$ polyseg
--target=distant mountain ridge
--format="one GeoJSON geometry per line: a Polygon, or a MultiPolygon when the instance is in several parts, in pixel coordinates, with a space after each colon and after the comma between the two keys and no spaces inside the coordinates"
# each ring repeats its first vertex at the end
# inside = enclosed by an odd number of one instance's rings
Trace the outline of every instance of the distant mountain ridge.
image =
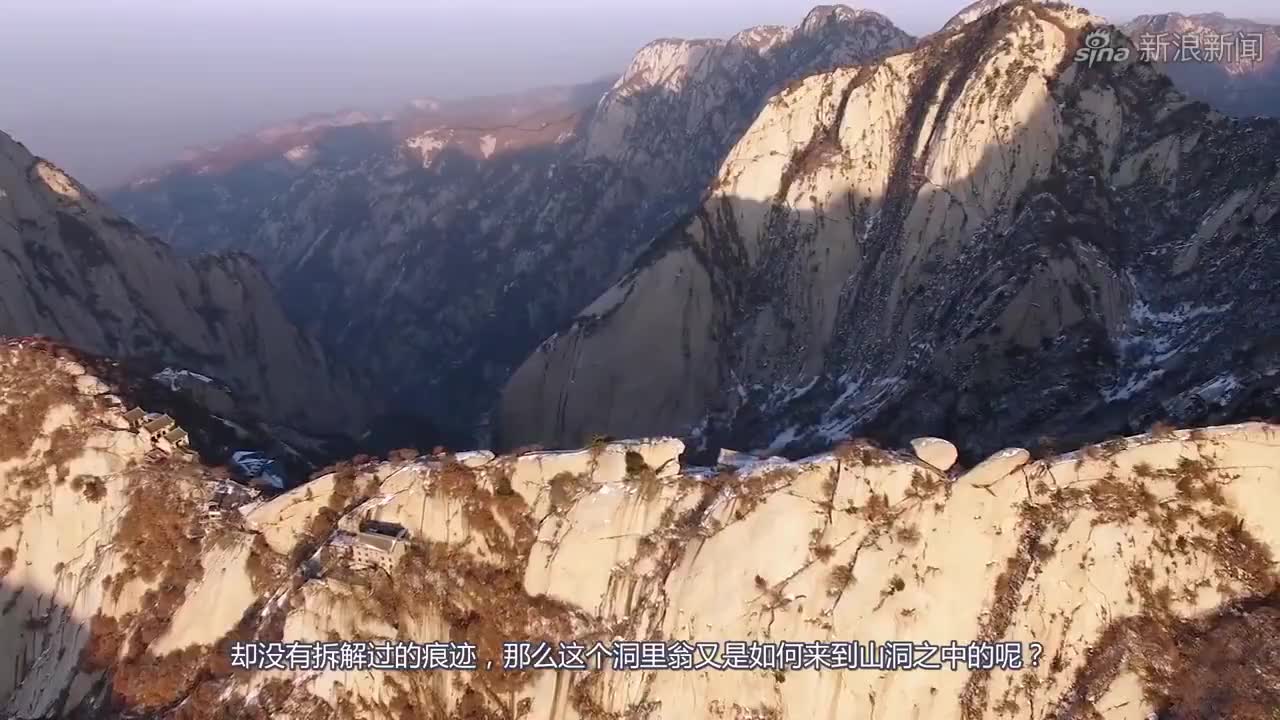
{"type": "Polygon", "coordinates": [[[1143,36],[1162,38],[1173,46],[1160,66],[1186,95],[1208,103],[1222,112],[1244,117],[1257,115],[1280,118],[1280,25],[1227,17],[1222,12],[1187,15],[1172,13],[1139,16],[1121,27],[1133,42],[1140,44],[1143,36]],[[1193,60],[1206,54],[1209,44],[1203,39],[1215,34],[1219,37],[1228,36],[1228,41],[1217,40],[1220,50],[1215,51],[1224,58],[1218,62],[1200,62],[1193,60]],[[1240,57],[1247,35],[1250,43],[1258,43],[1256,59],[1244,59],[1240,57]],[[1183,34],[1196,37],[1195,44],[1182,55],[1176,46],[1183,34]]]}
{"type": "Polygon", "coordinates": [[[589,107],[614,80],[610,79],[578,86],[541,88],[507,95],[450,101],[418,100],[399,112],[376,115],[355,111],[316,115],[261,129],[220,144],[193,150],[178,161],[150,171],[120,187],[109,190],[106,197],[132,217],[149,226],[180,252],[190,255],[226,249],[256,250],[244,233],[228,232],[228,228],[255,228],[277,194],[282,193],[314,167],[356,167],[384,152],[399,152],[418,157],[431,143],[433,135],[526,123],[536,126],[550,117],[562,122],[589,107]]]}
{"type": "MultiPolygon", "coordinates": [[[[256,131],[244,134],[224,143],[203,147],[188,148],[175,162],[140,173],[138,177],[125,181],[122,186],[136,187],[160,181],[172,175],[184,172],[196,174],[226,173],[243,164],[285,153],[290,149],[307,143],[335,128],[375,123],[383,120],[361,111],[346,110],[333,113],[312,114],[287,123],[268,126],[256,131]]],[[[113,192],[119,188],[109,188],[107,192],[113,192]]]]}

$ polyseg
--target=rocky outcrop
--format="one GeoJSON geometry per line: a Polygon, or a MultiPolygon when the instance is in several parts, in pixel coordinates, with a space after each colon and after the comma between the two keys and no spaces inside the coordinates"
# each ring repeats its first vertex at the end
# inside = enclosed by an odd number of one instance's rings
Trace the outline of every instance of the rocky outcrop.
{"type": "Polygon", "coordinates": [[[0,609],[0,707],[13,717],[334,717],[605,718],[915,717],[920,719],[1219,717],[1265,720],[1280,701],[1275,505],[1280,502],[1280,427],[1256,423],[1128,438],[1034,461],[1017,448],[949,477],[905,454],[851,443],[796,462],[771,460],[720,469],[681,467],[679,440],[603,442],[579,451],[411,459],[340,467],[268,502],[232,495],[210,470],[175,457],[147,460],[145,441],[127,429],[110,397],[81,395],[65,362],[23,349],[0,349],[0,609]],[[744,670],[502,669],[504,642],[639,642],[752,643],[744,670]],[[242,670],[232,666],[236,643],[308,643],[286,663],[299,668],[313,641],[452,643],[475,647],[477,671],[368,669],[368,656],[318,660],[311,670],[242,670]],[[940,670],[844,670],[858,662],[825,655],[822,671],[760,650],[784,642],[839,644],[849,642],[1012,643],[1026,652],[1021,670],[968,659],[940,670]]]}
{"type": "Polygon", "coordinates": [[[242,252],[180,260],[164,243],[147,236],[96,199],[91,193],[48,161],[32,156],[23,146],[0,133],[0,334],[13,336],[46,335],[89,351],[137,362],[157,370],[193,370],[226,383],[241,405],[267,420],[321,432],[345,432],[361,425],[364,413],[358,382],[328,360],[317,344],[301,333],[286,317],[267,278],[256,263],[242,252]]]}
{"type": "Polygon", "coordinates": [[[517,371],[505,390],[501,424],[503,442],[570,446],[592,435],[684,434],[700,445],[742,447],[798,456],[852,435],[872,435],[900,446],[923,433],[949,438],[974,457],[998,450],[997,438],[1031,447],[1088,442],[1145,429],[1158,420],[1209,423],[1278,413],[1277,372],[1276,280],[1263,269],[1278,261],[1280,124],[1232,120],[1186,99],[1156,69],[1132,56],[1125,63],[1073,63],[1082,35],[1102,22],[1076,9],[1024,2],[1011,4],[883,62],[810,76],[772,99],[724,162],[702,207],[651,247],[626,276],[584,309],[573,326],[546,341],[517,371]]]}
{"type": "Polygon", "coordinates": [[[612,87],[586,86],[531,101],[512,99],[475,113],[442,109],[401,137],[371,126],[342,128],[341,135],[313,141],[304,166],[273,157],[270,165],[247,165],[227,173],[183,173],[112,196],[123,209],[166,234],[236,239],[240,247],[264,260],[292,316],[344,358],[361,365],[382,383],[382,396],[400,412],[423,413],[468,431],[482,425],[512,369],[535,347],[614,281],[649,241],[695,206],[725,154],[774,91],[813,72],[870,59],[906,48],[913,40],[880,15],[836,6],[815,9],[797,28],[755,27],[726,40],[661,40],[644,47],[612,87]]]}

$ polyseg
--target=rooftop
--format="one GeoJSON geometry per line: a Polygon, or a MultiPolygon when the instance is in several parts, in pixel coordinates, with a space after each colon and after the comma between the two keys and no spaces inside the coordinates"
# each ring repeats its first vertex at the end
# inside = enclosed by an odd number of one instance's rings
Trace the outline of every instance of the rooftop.
{"type": "Polygon", "coordinates": [[[174,420],[166,415],[161,415],[148,420],[143,426],[143,429],[150,433],[154,433],[165,430],[174,426],[174,420]]]}

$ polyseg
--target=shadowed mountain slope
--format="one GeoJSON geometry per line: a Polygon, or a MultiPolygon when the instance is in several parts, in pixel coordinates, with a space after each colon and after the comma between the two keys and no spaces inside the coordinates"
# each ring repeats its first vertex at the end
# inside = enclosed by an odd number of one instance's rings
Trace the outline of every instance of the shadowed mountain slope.
{"type": "Polygon", "coordinates": [[[273,163],[306,166],[281,177],[249,166],[227,174],[183,175],[112,196],[144,224],[174,235],[227,238],[264,261],[291,315],[339,356],[365,368],[380,384],[380,397],[400,411],[420,413],[484,438],[487,413],[511,371],[528,352],[616,279],[651,239],[695,206],[725,154],[775,91],[814,72],[871,59],[906,48],[913,40],[877,13],[827,5],[813,10],[797,28],[755,27],[726,40],[658,40],[642,48],[612,88],[588,87],[525,109],[523,115],[496,107],[468,119],[444,118],[401,139],[369,125],[346,127],[273,163]]]}
{"type": "Polygon", "coordinates": [[[228,387],[242,405],[264,419],[313,432],[354,432],[366,418],[359,381],[328,359],[322,349],[288,320],[265,274],[254,260],[241,252],[180,259],[166,244],[141,232],[51,163],[31,155],[22,145],[0,133],[0,334],[15,336],[46,335],[91,352],[134,361],[157,373],[167,367],[193,371],[228,387]]]}

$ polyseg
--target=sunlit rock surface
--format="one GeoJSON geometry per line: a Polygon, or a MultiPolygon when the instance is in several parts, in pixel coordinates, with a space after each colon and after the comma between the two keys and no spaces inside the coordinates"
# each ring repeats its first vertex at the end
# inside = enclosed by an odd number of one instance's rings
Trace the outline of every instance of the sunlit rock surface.
{"type": "Polygon", "coordinates": [[[504,443],[573,446],[595,435],[679,434],[706,448],[730,447],[798,458],[853,434],[902,445],[924,433],[946,438],[972,457],[987,455],[1006,444],[1052,449],[1145,430],[1158,420],[1187,426],[1280,415],[1278,279],[1280,212],[1280,121],[1230,119],[1186,98],[1155,67],[1138,59],[1089,65],[1073,61],[1083,37],[1103,20],[1063,4],[1011,3],[885,60],[810,75],[772,98],[724,161],[700,208],[655,242],[621,279],[582,310],[573,326],[549,338],[524,361],[505,388],[499,426],[504,443]]]}
{"type": "Polygon", "coordinates": [[[1117,439],[1067,455],[1032,460],[1024,449],[1007,450],[952,478],[903,452],[850,443],[800,461],[743,462],[735,469],[674,467],[683,445],[667,439],[602,442],[579,451],[409,459],[336,467],[293,491],[233,508],[218,505],[218,472],[155,450],[118,420],[123,409],[111,397],[77,392],[84,369],[30,347],[0,347],[0,650],[0,707],[12,717],[115,717],[126,711],[154,717],[699,718],[872,717],[954,718],[1262,718],[1280,702],[1275,552],[1280,543],[1280,427],[1254,423],[1117,439]],[[240,671],[229,667],[233,641],[413,640],[475,643],[481,660],[498,660],[503,641],[607,641],[620,638],[671,641],[1002,640],[1041,644],[1039,666],[1021,671],[525,671],[240,671]],[[375,525],[403,530],[390,562],[355,559],[347,539],[375,525]]]}

